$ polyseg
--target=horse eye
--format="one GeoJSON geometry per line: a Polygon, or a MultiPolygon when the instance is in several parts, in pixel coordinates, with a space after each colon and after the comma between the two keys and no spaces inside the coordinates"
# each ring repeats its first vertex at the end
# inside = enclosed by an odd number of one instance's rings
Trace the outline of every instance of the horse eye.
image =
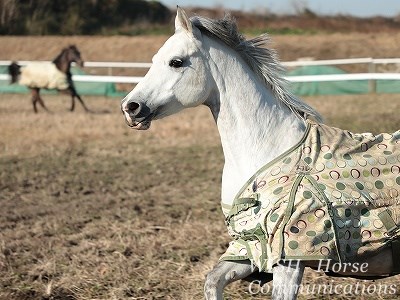
{"type": "Polygon", "coordinates": [[[180,59],[173,59],[169,62],[169,66],[174,68],[178,68],[182,67],[183,63],[184,62],[180,59]]]}

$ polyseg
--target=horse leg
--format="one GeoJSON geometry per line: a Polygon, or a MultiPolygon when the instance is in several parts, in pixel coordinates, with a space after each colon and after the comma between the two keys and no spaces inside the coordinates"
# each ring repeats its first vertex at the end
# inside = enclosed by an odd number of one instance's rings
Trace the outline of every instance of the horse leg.
{"type": "Polygon", "coordinates": [[[234,281],[245,278],[251,274],[255,271],[251,265],[249,261],[242,261],[238,262],[230,261],[221,261],[207,274],[204,288],[205,300],[223,300],[223,290],[225,286],[234,281]]]}
{"type": "Polygon", "coordinates": [[[37,90],[37,100],[43,109],[44,109],[48,112],[50,112],[48,108],[45,105],[40,95],[40,90],[39,88],[35,89],[37,90]]]}
{"type": "Polygon", "coordinates": [[[272,300],[292,300],[296,299],[300,286],[304,271],[305,265],[300,261],[287,261],[276,265],[278,266],[273,267],[273,279],[272,300]]]}
{"type": "Polygon", "coordinates": [[[85,110],[87,112],[91,112],[86,106],[82,99],[81,98],[77,93],[76,96],[79,101],[85,110]]]}
{"type": "Polygon", "coordinates": [[[88,109],[78,93],[76,91],[74,87],[72,86],[70,86],[69,91],[71,95],[72,99],[71,111],[73,111],[75,107],[75,97],[77,98],[86,112],[90,112],[90,110],[88,109]]]}
{"type": "Polygon", "coordinates": [[[32,97],[31,98],[33,106],[34,112],[37,113],[37,108],[36,104],[38,100],[38,89],[36,88],[31,88],[31,93],[32,97]]]}
{"type": "Polygon", "coordinates": [[[71,95],[71,106],[70,110],[71,112],[74,111],[75,107],[75,97],[72,93],[71,95]]]}
{"type": "Polygon", "coordinates": [[[50,111],[45,105],[41,97],[40,98],[40,94],[38,97],[38,101],[42,108],[44,108],[47,112],[51,112],[50,111]]]}

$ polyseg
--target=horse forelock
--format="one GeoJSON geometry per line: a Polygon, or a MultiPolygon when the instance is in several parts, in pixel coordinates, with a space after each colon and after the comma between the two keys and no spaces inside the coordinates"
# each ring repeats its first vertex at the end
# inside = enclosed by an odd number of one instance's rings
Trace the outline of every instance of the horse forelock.
{"type": "Polygon", "coordinates": [[[213,19],[204,17],[196,16],[190,18],[191,22],[204,34],[219,40],[237,52],[250,67],[270,88],[275,97],[283,103],[298,116],[304,119],[310,116],[320,121],[322,117],[316,110],[296,97],[289,91],[287,82],[282,76],[285,69],[280,62],[277,54],[275,50],[268,47],[270,43],[269,35],[265,34],[255,38],[248,40],[240,33],[239,33],[235,19],[227,13],[223,19],[213,19]]]}
{"type": "Polygon", "coordinates": [[[80,52],[76,46],[77,45],[70,45],[68,48],[68,49],[73,51],[78,54],[80,53],[80,52]]]}

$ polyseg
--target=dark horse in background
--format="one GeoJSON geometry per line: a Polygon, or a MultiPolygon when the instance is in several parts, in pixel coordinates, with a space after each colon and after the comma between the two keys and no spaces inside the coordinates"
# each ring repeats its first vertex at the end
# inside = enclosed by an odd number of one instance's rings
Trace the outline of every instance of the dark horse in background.
{"type": "Polygon", "coordinates": [[[40,95],[40,89],[54,89],[65,92],[71,95],[71,100],[72,102],[70,110],[74,112],[75,106],[75,98],[77,98],[87,113],[91,111],[89,110],[76,90],[72,80],[72,75],[70,71],[71,63],[75,62],[78,66],[83,67],[83,61],[81,57],[80,52],[75,45],[72,45],[63,49],[52,62],[34,62],[25,66],[21,66],[14,62],[9,66],[9,73],[11,77],[11,83],[18,83],[26,86],[31,89],[33,108],[35,113],[37,113],[37,102],[47,111],[49,111],[45,105],[40,95]]]}

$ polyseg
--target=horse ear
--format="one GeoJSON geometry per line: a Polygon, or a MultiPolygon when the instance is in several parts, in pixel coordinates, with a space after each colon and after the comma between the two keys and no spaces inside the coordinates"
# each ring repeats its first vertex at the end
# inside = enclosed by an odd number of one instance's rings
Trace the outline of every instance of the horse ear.
{"type": "Polygon", "coordinates": [[[175,20],[175,31],[178,31],[183,29],[189,32],[189,33],[193,33],[193,26],[185,12],[181,7],[177,6],[177,14],[175,20]]]}
{"type": "Polygon", "coordinates": [[[183,9],[178,6],[177,7],[177,14],[175,20],[175,31],[185,30],[187,32],[197,39],[201,39],[201,33],[199,29],[195,26],[193,24],[188,17],[183,9]]]}

